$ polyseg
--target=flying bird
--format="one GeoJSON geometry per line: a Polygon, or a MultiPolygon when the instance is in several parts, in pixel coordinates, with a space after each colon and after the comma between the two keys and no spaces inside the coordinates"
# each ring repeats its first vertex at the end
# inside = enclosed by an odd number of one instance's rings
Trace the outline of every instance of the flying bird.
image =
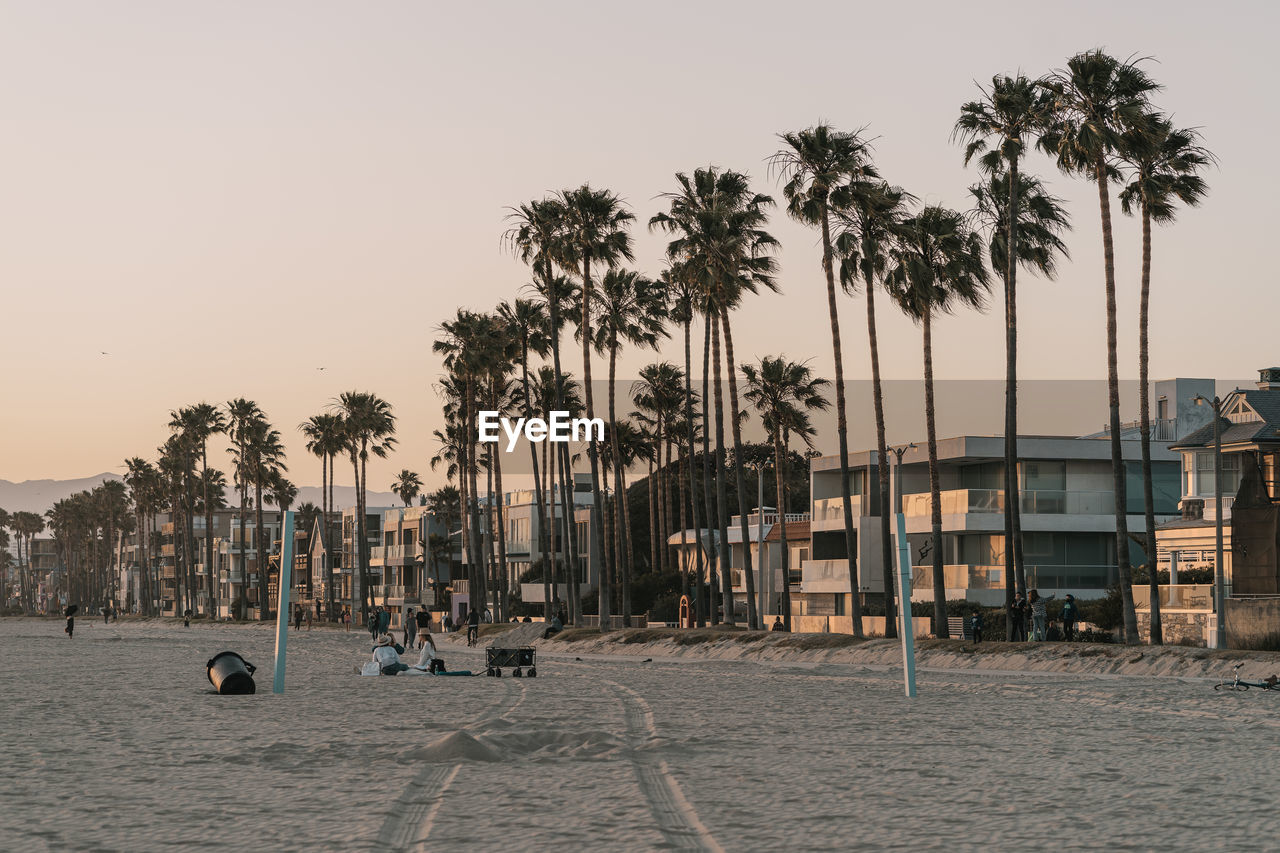
{"type": "Polygon", "coordinates": [[[100,354],[103,355],[109,356],[111,354],[109,353],[104,351],[100,351],[100,354]]]}
{"type": "Polygon", "coordinates": [[[323,371],[327,368],[323,367],[317,367],[316,370],[321,371],[323,371]]]}

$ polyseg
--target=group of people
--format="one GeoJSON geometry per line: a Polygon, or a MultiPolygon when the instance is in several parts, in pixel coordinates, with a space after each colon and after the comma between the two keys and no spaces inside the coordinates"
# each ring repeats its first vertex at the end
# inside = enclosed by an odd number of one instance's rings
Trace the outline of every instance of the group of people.
{"type": "MultiPolygon", "coordinates": [[[[1056,599],[1056,595],[1042,596],[1034,588],[1025,598],[1020,592],[1006,609],[1006,615],[1012,627],[1011,640],[1017,642],[1033,641],[1042,642],[1048,640],[1048,621],[1047,602],[1056,599]]],[[[1069,643],[1076,638],[1076,626],[1080,619],[1080,611],[1073,595],[1067,593],[1061,610],[1062,638],[1069,643]]],[[[982,638],[983,622],[981,611],[975,611],[970,618],[970,633],[974,642],[980,642],[982,638]]]]}

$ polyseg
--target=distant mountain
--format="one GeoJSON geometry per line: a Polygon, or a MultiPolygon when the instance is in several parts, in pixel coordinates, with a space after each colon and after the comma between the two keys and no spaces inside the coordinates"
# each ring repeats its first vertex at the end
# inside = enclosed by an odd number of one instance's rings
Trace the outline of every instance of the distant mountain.
{"type": "MultiPolygon", "coordinates": [[[[78,492],[92,489],[108,479],[120,480],[120,476],[112,473],[103,473],[91,477],[65,480],[30,480],[17,483],[0,479],[0,507],[10,512],[19,511],[29,511],[43,514],[57,502],[78,492]]],[[[390,492],[369,492],[365,495],[368,507],[401,507],[400,499],[390,492]]],[[[338,485],[333,489],[335,504],[340,508],[353,506],[355,502],[355,487],[338,485]]],[[[321,486],[300,486],[294,508],[306,502],[321,505],[321,486]]],[[[235,503],[234,494],[227,492],[228,502],[235,503]]]]}

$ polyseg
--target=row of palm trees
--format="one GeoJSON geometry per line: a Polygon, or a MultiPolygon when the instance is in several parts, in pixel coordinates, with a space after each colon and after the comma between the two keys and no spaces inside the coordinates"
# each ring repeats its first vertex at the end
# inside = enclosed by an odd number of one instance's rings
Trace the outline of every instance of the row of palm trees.
{"type": "MultiPolygon", "coordinates": [[[[607,355],[607,442],[586,444],[594,506],[591,537],[603,543],[599,589],[600,625],[609,628],[616,581],[623,625],[630,620],[629,589],[635,555],[628,542],[626,470],[646,456],[624,451],[627,436],[639,432],[660,481],[671,459],[653,457],[654,448],[672,446],[690,489],[679,497],[681,526],[717,531],[696,553],[693,583],[700,589],[703,569],[726,622],[735,621],[729,565],[720,543],[729,541],[728,475],[745,495],[741,429],[744,398],[756,408],[781,461],[793,436],[811,440],[808,413],[825,405],[825,386],[805,365],[767,356],[754,365],[737,362],[732,331],[733,312],[760,289],[776,290],[777,242],[766,229],[774,200],[752,188],[747,174],[711,166],[680,173],[648,227],[669,236],[664,270],[653,280],[624,266],[633,259],[630,229],[636,218],[616,193],[584,184],[512,208],[504,241],[532,272],[528,295],[485,314],[463,309],[441,326],[434,347],[444,358],[445,430],[437,432],[450,473],[459,477],[468,549],[481,555],[479,474],[486,471],[489,495],[501,493],[501,454],[477,442],[476,415],[480,409],[508,409],[527,417],[566,407],[580,391],[585,416],[596,418],[592,355],[607,355]],[[684,333],[684,369],[661,362],[644,369],[630,420],[621,419],[616,404],[616,363],[623,347],[657,348],[678,325],[684,333]],[[581,384],[575,383],[561,361],[560,340],[567,323],[581,345],[581,384]],[[703,327],[702,393],[692,389],[692,323],[700,316],[703,327]],[[692,467],[701,435],[702,502],[695,500],[692,467]],[[549,368],[530,366],[531,355],[550,360],[549,368]],[[725,473],[726,452],[736,463],[725,473]]],[[[839,296],[864,293],[874,397],[887,634],[895,634],[896,613],[889,528],[889,471],[874,298],[879,290],[921,327],[930,483],[935,624],[941,637],[947,634],[933,379],[933,330],[935,319],[963,308],[983,308],[995,273],[1002,285],[1006,325],[1005,522],[1007,603],[1026,590],[1017,475],[1017,269],[1052,277],[1067,251],[1063,236],[1071,223],[1062,202],[1022,166],[1033,142],[1064,171],[1097,183],[1104,238],[1110,432],[1116,495],[1117,560],[1127,639],[1138,638],[1131,595],[1124,471],[1120,441],[1115,280],[1109,186],[1120,181],[1122,209],[1143,217],[1143,257],[1139,331],[1143,470],[1149,562],[1155,553],[1147,382],[1151,223],[1172,221],[1176,203],[1197,204],[1206,191],[1200,171],[1214,160],[1194,130],[1179,129],[1150,102],[1159,87],[1136,61],[1088,50],[1042,78],[998,75],[961,109],[954,133],[981,177],[970,189],[971,211],[924,204],[880,175],[866,130],[841,131],[825,123],[783,135],[769,169],[781,182],[788,215],[818,230],[832,339],[835,403],[847,555],[853,591],[861,588],[857,576],[839,296]]],[[[568,495],[541,488],[541,481],[571,483],[571,451],[561,444],[539,454],[531,445],[543,538],[557,493],[563,517],[572,518],[568,495]]],[[[471,587],[503,613],[508,579],[500,524],[496,574],[472,559],[471,587]]],[[[578,547],[571,540],[566,555],[569,616],[578,617],[578,547]]],[[[749,548],[743,566],[748,626],[760,627],[749,548]]],[[[663,542],[666,511],[654,506],[651,541],[663,542]]],[[[1152,587],[1152,642],[1161,641],[1157,595],[1152,587]]],[[[558,591],[555,565],[543,574],[548,603],[558,591]]],[[[863,634],[859,597],[850,606],[855,635],[863,634]]],[[[650,560],[661,567],[665,548],[654,547],[650,560]]],[[[739,512],[742,540],[748,541],[747,514],[739,512]]],[[[716,621],[713,605],[699,614],[716,621]]]]}

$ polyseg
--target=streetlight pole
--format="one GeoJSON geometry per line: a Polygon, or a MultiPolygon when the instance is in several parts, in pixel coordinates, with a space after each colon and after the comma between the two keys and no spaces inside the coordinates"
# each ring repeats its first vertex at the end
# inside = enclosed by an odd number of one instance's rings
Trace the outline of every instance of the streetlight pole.
{"type": "Polygon", "coordinates": [[[1198,405],[1212,405],[1214,418],[1215,526],[1215,608],[1216,615],[1215,638],[1215,648],[1225,648],[1225,578],[1224,555],[1224,534],[1222,496],[1222,464],[1221,419],[1222,400],[1216,396],[1211,401],[1198,394],[1194,402],[1198,405]]]}
{"type": "Polygon", "coordinates": [[[902,500],[901,471],[902,457],[906,451],[916,447],[914,443],[892,449],[896,457],[894,506],[896,511],[899,593],[900,631],[903,658],[905,694],[908,698],[916,696],[914,645],[911,605],[911,564],[909,544],[907,540],[902,500]]]}

